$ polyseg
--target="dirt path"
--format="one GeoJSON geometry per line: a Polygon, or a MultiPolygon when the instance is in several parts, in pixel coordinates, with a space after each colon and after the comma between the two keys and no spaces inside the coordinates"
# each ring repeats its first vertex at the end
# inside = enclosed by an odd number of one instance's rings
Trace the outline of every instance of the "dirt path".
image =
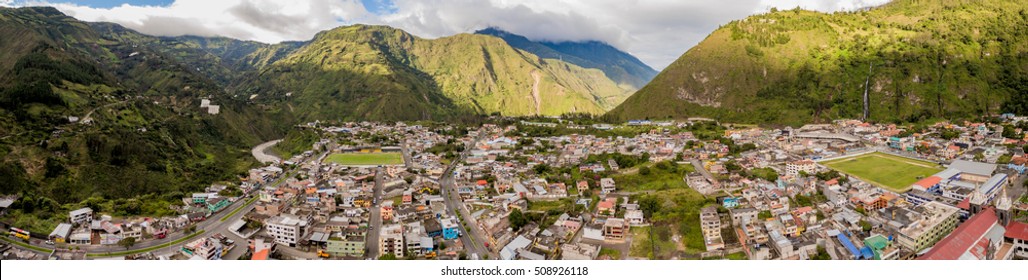
{"type": "Polygon", "coordinates": [[[267,153],[267,150],[272,146],[282,141],[282,139],[278,139],[280,140],[275,140],[263,143],[254,147],[251,152],[254,157],[261,163],[266,163],[280,161],[282,160],[278,157],[267,153]]]}
{"type": "Polygon", "coordinates": [[[541,79],[541,75],[538,71],[534,70],[531,73],[534,80],[533,88],[532,91],[532,95],[534,100],[535,106],[535,115],[541,115],[541,100],[539,92],[539,86],[541,79]]]}

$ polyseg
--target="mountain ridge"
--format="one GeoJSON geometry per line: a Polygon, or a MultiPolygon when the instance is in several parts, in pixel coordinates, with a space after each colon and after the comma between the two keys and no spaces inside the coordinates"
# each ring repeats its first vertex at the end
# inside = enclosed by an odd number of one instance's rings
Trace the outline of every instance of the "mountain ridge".
{"type": "Polygon", "coordinates": [[[641,88],[659,73],[634,56],[600,41],[584,41],[580,42],[564,41],[557,42],[543,41],[533,41],[524,36],[508,32],[496,27],[489,27],[473,33],[499,37],[515,48],[523,49],[544,58],[566,60],[573,64],[588,68],[594,68],[602,70],[608,77],[622,85],[630,85],[633,91],[641,88]]]}
{"type": "Polygon", "coordinates": [[[863,94],[865,81],[869,84],[870,121],[916,122],[940,118],[972,118],[1006,112],[1025,113],[1025,75],[1028,71],[1027,45],[1028,1],[967,1],[957,0],[935,1],[900,0],[867,10],[829,14],[799,10],[775,11],[732,22],[721,27],[666,68],[650,83],[608,114],[617,119],[711,117],[726,121],[764,124],[793,125],[842,118],[863,118],[863,94]]]}

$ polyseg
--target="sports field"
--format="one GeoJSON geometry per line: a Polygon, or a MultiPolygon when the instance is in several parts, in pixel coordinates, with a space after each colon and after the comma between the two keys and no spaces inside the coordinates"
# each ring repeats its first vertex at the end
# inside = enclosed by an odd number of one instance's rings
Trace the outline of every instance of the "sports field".
{"type": "Polygon", "coordinates": [[[863,181],[874,184],[892,191],[901,193],[909,190],[911,185],[922,178],[932,175],[942,170],[937,164],[930,162],[917,160],[881,153],[872,153],[854,157],[821,162],[821,164],[846,174],[857,177],[863,181]]]}
{"type": "Polygon", "coordinates": [[[343,165],[359,165],[363,166],[392,165],[396,165],[403,164],[403,158],[400,153],[392,152],[379,152],[377,153],[338,153],[329,155],[325,160],[325,162],[335,163],[343,165]]]}

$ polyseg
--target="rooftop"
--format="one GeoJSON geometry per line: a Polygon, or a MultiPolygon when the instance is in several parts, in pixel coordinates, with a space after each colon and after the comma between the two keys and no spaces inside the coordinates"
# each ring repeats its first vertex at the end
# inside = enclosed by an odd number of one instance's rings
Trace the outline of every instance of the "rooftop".
{"type": "Polygon", "coordinates": [[[1023,223],[1019,222],[1011,222],[1007,227],[1004,236],[1008,238],[1023,240],[1028,240],[1028,224],[1023,223]]]}
{"type": "Polygon", "coordinates": [[[958,209],[935,201],[932,201],[910,209],[906,208],[891,208],[893,217],[892,222],[897,223],[901,233],[908,236],[918,236],[957,213],[958,209]]]}
{"type": "Polygon", "coordinates": [[[995,164],[982,163],[970,161],[962,160],[955,160],[950,164],[950,168],[954,168],[964,173],[968,173],[976,175],[987,176],[991,176],[997,167],[995,164]]]}
{"type": "Polygon", "coordinates": [[[990,207],[975,215],[955,229],[952,233],[940,241],[926,254],[918,258],[921,260],[957,260],[974,245],[995,225],[997,225],[998,218],[994,209],[990,207]]]}

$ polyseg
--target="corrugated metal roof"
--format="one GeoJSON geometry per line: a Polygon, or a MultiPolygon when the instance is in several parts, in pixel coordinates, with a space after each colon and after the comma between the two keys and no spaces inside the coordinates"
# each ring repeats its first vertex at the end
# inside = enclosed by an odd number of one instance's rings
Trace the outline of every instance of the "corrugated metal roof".
{"type": "Polygon", "coordinates": [[[842,244],[853,256],[857,257],[861,256],[861,252],[860,251],[851,241],[845,234],[839,234],[837,237],[842,244]]]}
{"type": "Polygon", "coordinates": [[[959,170],[964,173],[967,173],[984,176],[991,176],[996,168],[996,164],[989,164],[963,160],[955,160],[950,164],[950,168],[954,168],[959,170]]]}

